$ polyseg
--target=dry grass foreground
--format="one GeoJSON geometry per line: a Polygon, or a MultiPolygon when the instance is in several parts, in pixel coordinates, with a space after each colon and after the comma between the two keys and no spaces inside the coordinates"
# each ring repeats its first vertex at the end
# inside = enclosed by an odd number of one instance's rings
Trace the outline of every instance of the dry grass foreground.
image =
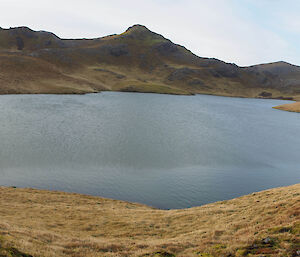
{"type": "Polygon", "coordinates": [[[100,256],[202,256],[206,257],[219,256],[300,256],[300,242],[299,238],[300,230],[299,216],[300,210],[300,184],[291,186],[273,189],[237,198],[232,200],[219,202],[189,209],[173,210],[161,210],[137,204],[84,195],[28,189],[21,189],[0,187],[0,256],[100,256]]]}
{"type": "Polygon", "coordinates": [[[300,102],[294,102],[296,103],[286,104],[274,107],[273,108],[286,111],[295,112],[300,112],[300,102]]]}

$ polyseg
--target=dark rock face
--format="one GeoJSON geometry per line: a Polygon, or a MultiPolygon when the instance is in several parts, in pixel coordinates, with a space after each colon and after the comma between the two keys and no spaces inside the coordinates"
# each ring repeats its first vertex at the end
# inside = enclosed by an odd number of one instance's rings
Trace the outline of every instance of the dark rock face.
{"type": "Polygon", "coordinates": [[[17,28],[13,28],[9,30],[10,35],[13,36],[22,36],[28,39],[37,38],[36,32],[35,32],[32,30],[26,27],[21,27],[17,28]]]}
{"type": "Polygon", "coordinates": [[[54,61],[54,60],[62,65],[67,66],[65,67],[70,67],[76,64],[73,58],[72,53],[73,52],[68,49],[64,49],[54,48],[50,48],[48,49],[44,49],[31,52],[30,55],[32,56],[41,58],[45,60],[49,60],[50,59],[54,61]]]}
{"type": "Polygon", "coordinates": [[[52,45],[52,41],[50,40],[48,40],[45,44],[45,46],[51,46],[52,45]]]}
{"type": "Polygon", "coordinates": [[[116,57],[124,56],[129,55],[129,51],[128,46],[127,44],[107,44],[109,45],[104,45],[98,48],[94,49],[88,49],[88,48],[79,50],[82,52],[85,52],[86,54],[97,55],[110,55],[116,57]]]}
{"type": "Polygon", "coordinates": [[[191,75],[195,73],[195,71],[189,68],[180,68],[182,69],[178,69],[173,72],[168,76],[168,80],[170,81],[181,80],[185,79],[186,77],[191,75]]]}
{"type": "Polygon", "coordinates": [[[294,93],[299,94],[296,92],[300,87],[300,67],[283,62],[274,62],[276,63],[265,64],[253,66],[245,68],[246,72],[255,79],[258,85],[263,85],[264,88],[275,88],[285,93],[294,93]]]}
{"type": "Polygon", "coordinates": [[[205,84],[202,80],[198,79],[193,79],[187,83],[189,84],[187,85],[194,86],[205,86],[205,84]]]}
{"type": "Polygon", "coordinates": [[[261,97],[269,98],[272,97],[272,93],[266,92],[264,91],[258,95],[261,97]]]}
{"type": "Polygon", "coordinates": [[[117,57],[123,56],[124,55],[128,55],[129,53],[128,46],[124,44],[120,45],[111,47],[110,51],[109,49],[111,55],[117,57]]]}
{"type": "Polygon", "coordinates": [[[178,51],[178,49],[176,45],[169,41],[165,42],[163,42],[158,44],[154,46],[154,50],[155,50],[159,53],[163,55],[166,55],[174,53],[178,51]]]}
{"type": "Polygon", "coordinates": [[[19,50],[23,50],[24,46],[24,43],[21,37],[16,37],[16,41],[17,49],[19,50]]]}
{"type": "Polygon", "coordinates": [[[144,53],[139,55],[139,67],[143,70],[151,73],[154,69],[155,68],[152,62],[149,61],[149,58],[147,58],[147,54],[144,53]]]}
{"type": "Polygon", "coordinates": [[[219,76],[219,77],[234,78],[238,77],[240,73],[239,69],[236,65],[221,63],[217,63],[215,67],[214,68],[215,72],[217,72],[219,76]]]}

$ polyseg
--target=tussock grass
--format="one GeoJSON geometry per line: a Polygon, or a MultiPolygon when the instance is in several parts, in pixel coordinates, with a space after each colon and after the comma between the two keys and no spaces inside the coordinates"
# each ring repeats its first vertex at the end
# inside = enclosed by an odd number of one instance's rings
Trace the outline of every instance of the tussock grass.
{"type": "Polygon", "coordinates": [[[18,250],[35,256],[171,256],[203,256],[207,257],[216,256],[295,256],[300,249],[299,244],[300,224],[299,220],[300,208],[300,184],[292,186],[273,189],[225,201],[188,209],[174,210],[161,210],[138,204],[119,201],[83,195],[30,189],[0,188],[0,235],[9,247],[13,247],[18,250]]]}

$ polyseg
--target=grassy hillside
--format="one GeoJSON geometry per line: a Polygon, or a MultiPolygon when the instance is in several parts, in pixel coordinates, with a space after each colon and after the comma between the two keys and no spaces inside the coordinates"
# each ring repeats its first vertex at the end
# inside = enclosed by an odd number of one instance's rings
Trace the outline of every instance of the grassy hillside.
{"type": "Polygon", "coordinates": [[[273,189],[237,198],[232,200],[215,203],[194,208],[178,210],[160,210],[137,204],[89,196],[59,192],[40,191],[32,189],[0,188],[0,233],[1,237],[0,250],[0,256],[28,256],[26,255],[5,255],[5,250],[15,249],[19,253],[25,253],[35,256],[155,256],[200,256],[204,257],[263,256],[300,256],[300,184],[292,186],[273,189]]]}
{"type": "Polygon", "coordinates": [[[61,39],[52,33],[41,31],[34,31],[25,27],[6,29],[0,29],[0,94],[17,93],[82,93],[99,92],[104,90],[163,93],[174,94],[192,94],[199,93],[232,96],[289,99],[300,99],[300,67],[281,62],[247,67],[242,67],[211,58],[200,58],[182,46],[175,44],[162,36],[149,30],[145,26],[136,25],[119,35],[114,35],[101,38],[71,40],[61,39]]]}

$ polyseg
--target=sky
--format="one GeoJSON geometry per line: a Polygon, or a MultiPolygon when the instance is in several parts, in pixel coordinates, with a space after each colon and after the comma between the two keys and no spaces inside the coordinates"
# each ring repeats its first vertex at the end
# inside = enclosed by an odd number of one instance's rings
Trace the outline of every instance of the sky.
{"type": "Polygon", "coordinates": [[[242,66],[278,61],[286,61],[300,66],[300,0],[125,0],[35,0],[0,0],[0,27],[5,28],[20,26],[27,26],[32,29],[50,31],[62,38],[92,38],[121,33],[134,24],[140,24],[144,25],[154,32],[161,34],[175,43],[182,45],[201,57],[211,57],[242,66]]]}

